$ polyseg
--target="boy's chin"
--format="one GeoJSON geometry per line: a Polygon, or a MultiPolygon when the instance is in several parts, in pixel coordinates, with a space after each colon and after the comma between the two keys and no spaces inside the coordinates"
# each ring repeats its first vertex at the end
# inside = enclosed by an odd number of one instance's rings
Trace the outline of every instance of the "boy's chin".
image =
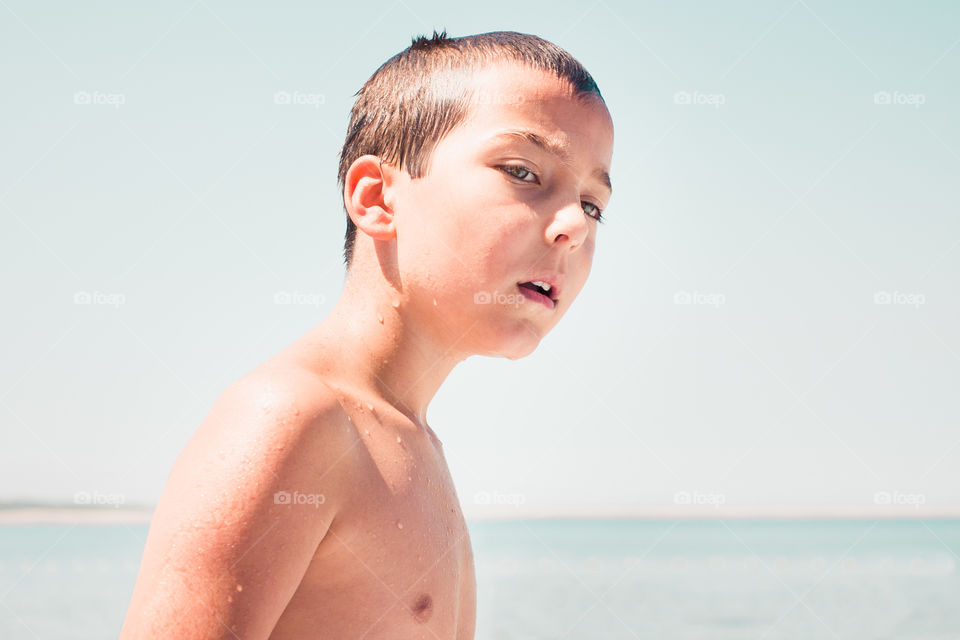
{"type": "Polygon", "coordinates": [[[531,354],[535,351],[536,347],[535,345],[534,347],[522,352],[515,352],[505,353],[501,356],[511,360],[516,360],[521,359],[531,354]]]}
{"type": "Polygon", "coordinates": [[[478,354],[490,357],[500,357],[512,360],[516,360],[526,357],[534,352],[542,339],[542,336],[538,336],[532,329],[523,328],[512,333],[506,332],[494,334],[484,341],[484,348],[478,350],[478,354]]]}

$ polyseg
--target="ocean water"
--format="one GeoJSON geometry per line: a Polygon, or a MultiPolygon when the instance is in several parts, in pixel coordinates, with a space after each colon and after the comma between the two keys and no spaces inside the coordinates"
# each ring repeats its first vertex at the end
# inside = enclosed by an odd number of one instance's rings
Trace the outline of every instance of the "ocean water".
{"type": "Polygon", "coordinates": [[[491,640],[572,638],[741,639],[819,638],[960,640],[960,521],[584,521],[479,523],[472,528],[478,571],[478,637],[491,640]]]}
{"type": "MultiPolygon", "coordinates": [[[[523,520],[470,523],[478,579],[478,640],[508,640],[630,638],[683,639],[804,638],[960,640],[960,521],[745,521],[523,520]]],[[[0,639],[100,639],[117,637],[134,584],[148,525],[76,525],[24,525],[0,527],[0,639]]]]}

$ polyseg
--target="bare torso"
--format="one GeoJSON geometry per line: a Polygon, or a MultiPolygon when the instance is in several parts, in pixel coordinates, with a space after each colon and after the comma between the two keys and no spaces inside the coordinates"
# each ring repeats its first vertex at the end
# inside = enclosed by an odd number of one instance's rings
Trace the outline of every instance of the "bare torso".
{"type": "Polygon", "coordinates": [[[309,638],[354,639],[412,639],[473,640],[475,624],[475,576],[470,538],[440,442],[429,427],[420,427],[390,405],[331,385],[343,409],[343,427],[356,442],[338,464],[349,464],[354,479],[328,532],[318,547],[298,587],[269,637],[274,640],[309,638]]]}

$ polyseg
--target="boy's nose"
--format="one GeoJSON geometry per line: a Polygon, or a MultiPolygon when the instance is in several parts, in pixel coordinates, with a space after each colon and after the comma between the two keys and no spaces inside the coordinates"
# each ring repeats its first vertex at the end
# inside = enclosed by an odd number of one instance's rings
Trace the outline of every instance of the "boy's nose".
{"type": "Polygon", "coordinates": [[[588,221],[579,201],[561,207],[556,213],[546,231],[547,241],[551,244],[564,241],[564,236],[569,243],[571,251],[582,245],[589,231],[588,221]]]}

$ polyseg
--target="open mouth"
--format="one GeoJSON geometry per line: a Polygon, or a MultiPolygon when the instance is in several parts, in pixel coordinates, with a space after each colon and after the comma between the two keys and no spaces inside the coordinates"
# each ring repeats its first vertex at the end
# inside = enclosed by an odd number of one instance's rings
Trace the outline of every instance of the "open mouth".
{"type": "Polygon", "coordinates": [[[545,287],[541,284],[537,284],[533,282],[525,282],[523,283],[518,283],[518,287],[522,289],[525,296],[536,301],[542,302],[551,308],[555,308],[557,301],[551,297],[551,291],[549,285],[545,287]]]}

